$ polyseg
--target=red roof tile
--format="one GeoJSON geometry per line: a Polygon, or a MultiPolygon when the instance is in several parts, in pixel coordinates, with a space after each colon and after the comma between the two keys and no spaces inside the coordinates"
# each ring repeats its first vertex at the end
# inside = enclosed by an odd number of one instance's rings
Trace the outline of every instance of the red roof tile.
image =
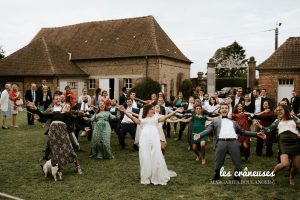
{"type": "Polygon", "coordinates": [[[300,69],[300,37],[290,37],[266,60],[257,67],[259,70],[270,69],[287,69],[285,68],[292,69],[300,69]]]}
{"type": "Polygon", "coordinates": [[[54,28],[43,28],[35,37],[33,41],[44,37],[46,41],[50,41],[72,53],[72,60],[88,59],[107,58],[132,57],[141,56],[164,56],[186,62],[191,63],[191,62],[177,47],[159,25],[152,15],[144,17],[115,20],[100,21],[84,23],[54,28]]]}
{"type": "Polygon", "coordinates": [[[69,61],[69,56],[67,52],[60,47],[51,43],[47,42],[43,37],[32,42],[26,46],[5,58],[0,61],[0,69],[1,73],[0,76],[61,76],[59,75],[68,76],[89,76],[86,73],[73,63],[69,61]]]}

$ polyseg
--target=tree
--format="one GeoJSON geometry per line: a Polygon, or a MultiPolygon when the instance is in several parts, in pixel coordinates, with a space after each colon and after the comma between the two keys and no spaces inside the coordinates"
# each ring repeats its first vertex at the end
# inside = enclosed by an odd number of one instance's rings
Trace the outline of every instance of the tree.
{"type": "Polygon", "coordinates": [[[2,46],[0,46],[0,59],[3,59],[5,56],[5,52],[2,48],[2,46]]]}
{"type": "Polygon", "coordinates": [[[182,91],[183,96],[185,99],[189,99],[189,98],[192,94],[192,81],[190,79],[186,79],[182,81],[180,90],[182,91]]]}
{"type": "Polygon", "coordinates": [[[246,77],[247,75],[247,68],[246,68],[248,59],[246,59],[246,56],[245,51],[242,46],[239,45],[235,40],[232,44],[226,47],[219,48],[215,53],[213,57],[214,58],[216,63],[217,63],[216,76],[219,77],[246,77]]]}
{"type": "Polygon", "coordinates": [[[158,82],[153,80],[154,79],[149,78],[145,78],[140,81],[140,82],[136,84],[134,88],[132,88],[132,91],[135,91],[138,98],[146,100],[146,99],[150,99],[152,93],[156,93],[156,94],[160,92],[161,90],[161,86],[158,82]]]}

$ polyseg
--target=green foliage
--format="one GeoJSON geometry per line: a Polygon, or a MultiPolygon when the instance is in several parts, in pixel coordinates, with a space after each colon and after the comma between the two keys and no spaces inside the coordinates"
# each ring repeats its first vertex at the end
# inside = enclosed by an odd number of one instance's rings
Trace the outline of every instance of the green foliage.
{"type": "Polygon", "coordinates": [[[244,91],[246,90],[247,86],[247,78],[238,78],[222,77],[217,77],[216,80],[216,90],[220,90],[224,87],[242,87],[244,91]]]}
{"type": "Polygon", "coordinates": [[[2,48],[2,46],[0,46],[0,59],[3,59],[5,56],[5,52],[2,48]]]}
{"type": "Polygon", "coordinates": [[[154,79],[148,78],[144,78],[138,84],[137,83],[133,89],[132,87],[132,91],[135,91],[138,98],[146,100],[146,99],[150,99],[152,93],[156,93],[156,94],[161,91],[161,86],[158,82],[153,80],[154,79]]]}
{"type": "Polygon", "coordinates": [[[246,59],[246,56],[245,51],[242,46],[239,45],[238,42],[234,41],[231,45],[229,45],[226,47],[219,48],[215,53],[213,57],[215,60],[218,66],[226,67],[224,68],[217,68],[216,71],[216,76],[219,77],[246,77],[247,75],[247,69],[245,68],[238,68],[245,66],[247,63],[248,59],[246,59]]]}
{"type": "Polygon", "coordinates": [[[183,80],[181,84],[180,91],[182,91],[183,97],[186,99],[190,98],[188,97],[191,96],[192,92],[192,81],[190,79],[186,79],[184,80],[183,80]]]}

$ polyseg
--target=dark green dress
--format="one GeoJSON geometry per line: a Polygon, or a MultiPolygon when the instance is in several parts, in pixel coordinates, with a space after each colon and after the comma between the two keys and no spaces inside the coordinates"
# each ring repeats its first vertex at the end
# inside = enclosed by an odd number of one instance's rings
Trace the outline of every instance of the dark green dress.
{"type": "Polygon", "coordinates": [[[92,138],[92,142],[91,153],[90,157],[94,157],[100,159],[111,159],[113,158],[111,146],[110,142],[111,136],[111,128],[109,123],[109,119],[110,120],[117,118],[109,112],[107,111],[101,111],[101,112],[94,115],[91,119],[91,121],[95,122],[96,120],[96,123],[94,127],[92,138]]]}
{"type": "Polygon", "coordinates": [[[203,116],[199,117],[195,115],[193,117],[192,137],[192,142],[190,143],[195,144],[197,144],[202,141],[206,141],[207,137],[205,136],[200,138],[196,140],[194,140],[194,135],[199,133],[205,130],[205,123],[207,119],[206,116],[203,116]]]}

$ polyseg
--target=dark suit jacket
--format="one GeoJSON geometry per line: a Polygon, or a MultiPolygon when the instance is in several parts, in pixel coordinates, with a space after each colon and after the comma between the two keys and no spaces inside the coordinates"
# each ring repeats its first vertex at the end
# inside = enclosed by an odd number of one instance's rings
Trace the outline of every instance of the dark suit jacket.
{"type": "MultiPolygon", "coordinates": [[[[132,112],[139,115],[139,109],[133,108],[132,107],[132,112]]],[[[122,121],[124,117],[124,113],[122,112],[121,111],[120,123],[122,121]]]]}
{"type": "Polygon", "coordinates": [[[127,98],[124,93],[119,97],[119,105],[123,105],[125,103],[127,98]]]}
{"type": "MultiPolygon", "coordinates": [[[[32,102],[33,100],[33,98],[31,90],[32,89],[28,90],[27,90],[25,94],[25,100],[28,101],[32,102]]],[[[38,101],[38,93],[36,89],[35,91],[35,105],[37,105],[38,101]]]]}
{"type": "Polygon", "coordinates": [[[291,104],[293,112],[297,115],[300,111],[300,97],[296,96],[294,97],[292,98],[294,98],[292,104],[291,104]]]}
{"type": "MultiPolygon", "coordinates": [[[[214,117],[211,124],[207,126],[206,130],[205,130],[200,133],[201,137],[202,137],[209,134],[214,133],[213,138],[215,147],[218,141],[221,129],[222,121],[222,117],[214,117]]],[[[242,135],[242,136],[255,137],[257,136],[256,132],[246,131],[239,126],[236,121],[231,120],[233,123],[233,128],[235,129],[236,133],[242,135]]]]}
{"type": "MultiPolygon", "coordinates": [[[[231,105],[233,109],[233,111],[234,113],[235,103],[236,96],[233,96],[232,99],[231,105]]],[[[244,100],[245,99],[241,96],[238,103],[242,103],[244,100]]]]}
{"type": "MultiPolygon", "coordinates": [[[[251,105],[252,109],[250,110],[253,110],[254,113],[255,109],[255,99],[256,99],[252,94],[251,99],[251,105]]],[[[263,106],[264,98],[261,98],[261,111],[263,111],[263,106]]]]}

